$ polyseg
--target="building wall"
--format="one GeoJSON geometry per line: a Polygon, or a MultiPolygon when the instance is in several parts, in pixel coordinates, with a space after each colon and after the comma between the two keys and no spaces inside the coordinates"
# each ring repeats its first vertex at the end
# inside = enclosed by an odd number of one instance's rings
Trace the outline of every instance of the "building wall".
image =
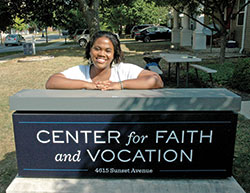
{"type": "MultiPolygon", "coordinates": [[[[239,26],[238,24],[237,26],[238,16],[232,21],[231,26],[231,39],[236,40],[237,44],[238,42],[238,47],[241,48],[242,35],[243,25],[239,26]]],[[[246,28],[245,35],[244,50],[248,53],[250,53],[250,5],[248,5],[247,16],[246,28]]],[[[235,12],[237,12],[237,6],[235,9],[235,12]]]]}
{"type": "MultiPolygon", "coordinates": [[[[231,33],[230,38],[231,39],[236,41],[239,47],[241,46],[242,32],[242,26],[237,25],[238,16],[233,20],[231,21],[230,28],[231,33]]],[[[234,12],[237,12],[238,8],[238,7],[237,5],[234,9],[234,12]]]]}
{"type": "Polygon", "coordinates": [[[231,25],[231,33],[230,37],[232,37],[229,39],[235,40],[240,48],[241,45],[242,35],[242,28],[243,30],[242,26],[240,26],[236,25],[237,21],[235,20],[234,20],[231,25]]]}
{"type": "Polygon", "coordinates": [[[246,30],[246,36],[244,44],[245,42],[245,51],[248,53],[250,53],[250,5],[248,5],[247,15],[246,30]]]}

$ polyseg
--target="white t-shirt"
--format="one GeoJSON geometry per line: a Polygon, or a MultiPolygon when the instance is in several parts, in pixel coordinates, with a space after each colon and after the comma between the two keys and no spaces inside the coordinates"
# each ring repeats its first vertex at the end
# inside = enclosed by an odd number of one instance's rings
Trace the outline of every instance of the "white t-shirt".
{"type": "MultiPolygon", "coordinates": [[[[111,71],[111,75],[109,80],[113,82],[117,82],[130,79],[136,79],[140,73],[140,72],[144,69],[136,65],[128,63],[120,63],[118,64],[112,65],[111,71]]],[[[83,80],[88,82],[92,82],[92,81],[90,77],[90,65],[79,65],[70,68],[62,72],[61,72],[66,78],[78,80],[83,80]]]]}

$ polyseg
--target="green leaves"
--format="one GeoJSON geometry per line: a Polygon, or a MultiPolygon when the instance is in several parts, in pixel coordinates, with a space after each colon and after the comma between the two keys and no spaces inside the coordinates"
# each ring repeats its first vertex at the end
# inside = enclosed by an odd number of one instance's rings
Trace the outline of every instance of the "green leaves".
{"type": "Polygon", "coordinates": [[[28,29],[28,25],[24,22],[24,19],[20,19],[20,18],[16,16],[16,18],[14,20],[15,23],[13,24],[13,28],[19,31],[25,30],[28,29]]]}
{"type": "Polygon", "coordinates": [[[5,31],[7,27],[11,25],[12,23],[13,25],[13,21],[11,11],[6,0],[1,0],[0,3],[0,21],[1,19],[0,25],[0,29],[1,31],[5,31]]]}
{"type": "Polygon", "coordinates": [[[100,15],[101,21],[103,26],[107,26],[105,27],[108,28],[118,29],[120,25],[124,26],[128,25],[145,24],[145,23],[152,24],[166,24],[167,22],[166,16],[167,18],[169,11],[170,8],[157,6],[155,2],[153,1],[138,0],[122,1],[119,3],[111,4],[114,2],[111,0],[106,0],[105,3],[105,7],[100,8],[101,17],[100,15]]]}
{"type": "Polygon", "coordinates": [[[250,92],[250,60],[249,58],[247,59],[243,59],[238,63],[236,64],[234,69],[232,78],[231,83],[232,81],[232,87],[235,88],[236,88],[242,91],[250,92]]]}

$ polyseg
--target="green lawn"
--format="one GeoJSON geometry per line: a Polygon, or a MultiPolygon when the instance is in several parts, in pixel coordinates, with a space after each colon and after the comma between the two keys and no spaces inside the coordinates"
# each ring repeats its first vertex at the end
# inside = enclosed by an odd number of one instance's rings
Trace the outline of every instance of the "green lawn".
{"type": "MultiPolygon", "coordinates": [[[[12,113],[9,109],[9,97],[22,89],[43,89],[46,81],[51,74],[61,71],[69,67],[77,65],[86,61],[83,58],[84,50],[78,47],[76,48],[60,49],[41,52],[36,53],[39,55],[51,55],[55,56],[54,59],[35,62],[18,62],[18,58],[14,58],[4,63],[0,63],[0,126],[0,140],[1,144],[0,149],[0,192],[3,193],[17,173],[15,153],[15,148],[12,123],[12,113]]],[[[250,142],[250,120],[246,120],[241,116],[238,123],[234,162],[233,167],[233,174],[237,180],[247,192],[250,192],[250,142]]],[[[144,66],[143,57],[143,52],[154,50],[167,50],[166,44],[160,43],[157,45],[151,44],[141,47],[137,45],[128,44],[128,46],[123,46],[126,56],[126,61],[138,64],[139,65],[144,66]]]]}

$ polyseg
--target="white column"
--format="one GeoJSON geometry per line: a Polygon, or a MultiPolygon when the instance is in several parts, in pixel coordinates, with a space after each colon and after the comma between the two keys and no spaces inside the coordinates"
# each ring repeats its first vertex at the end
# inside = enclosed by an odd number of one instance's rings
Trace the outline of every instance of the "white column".
{"type": "MultiPolygon", "coordinates": [[[[196,23],[196,28],[194,32],[193,33],[193,49],[196,50],[201,50],[206,49],[206,36],[203,32],[202,29],[203,31],[204,26],[197,22],[196,23]]],[[[198,20],[202,23],[204,23],[204,14],[202,14],[198,16],[197,19],[198,20]]]]}
{"type": "Polygon", "coordinates": [[[178,18],[179,16],[177,11],[175,10],[173,10],[174,21],[173,24],[174,24],[171,35],[172,36],[171,39],[171,43],[174,44],[179,44],[180,42],[180,31],[178,23],[178,18]]]}
{"type": "MultiPolygon", "coordinates": [[[[192,44],[191,40],[192,34],[192,30],[189,29],[189,17],[184,14],[184,17],[182,19],[182,26],[183,28],[180,33],[180,46],[185,47],[191,46],[192,44]]],[[[184,11],[187,13],[187,10],[184,11]]]]}

